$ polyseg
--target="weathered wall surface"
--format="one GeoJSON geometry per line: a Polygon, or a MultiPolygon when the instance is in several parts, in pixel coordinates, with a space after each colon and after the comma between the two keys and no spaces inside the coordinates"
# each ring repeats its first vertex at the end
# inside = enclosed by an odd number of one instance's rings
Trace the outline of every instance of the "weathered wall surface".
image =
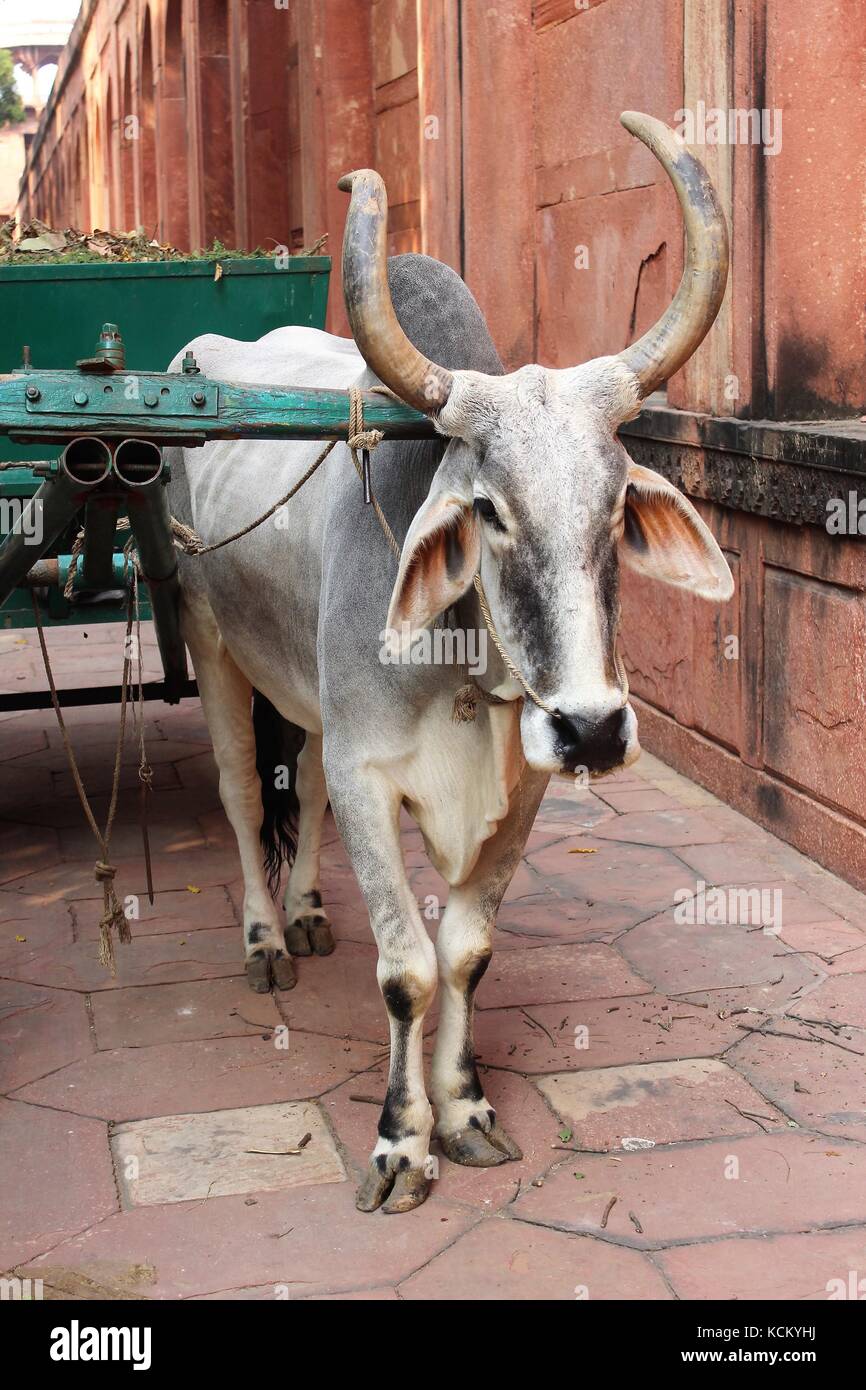
{"type": "MultiPolygon", "coordinates": [[[[866,173],[866,7],[857,0],[576,0],[237,0],[86,0],[28,171],[22,211],[84,225],[144,226],[186,248],[212,241],[308,246],[326,231],[338,256],[347,200],[335,182],[349,168],[375,164],[389,188],[391,251],[424,250],[453,264],[473,287],[506,363],[563,365],[622,348],[653,321],[674,291],[682,265],[682,224],[675,200],[655,161],[617,123],[626,107],[681,124],[708,166],[728,215],[731,235],[730,285],[713,334],[668,387],[668,407],[749,421],[836,420],[866,414],[866,221],[862,214],[866,173]]],[[[764,514],[754,471],[767,461],[733,449],[731,497],[699,502],[728,550],[739,585],[728,610],[720,613],[650,584],[626,583],[624,646],[647,744],[822,860],[866,883],[864,669],[866,606],[863,537],[828,535],[814,509],[786,521],[764,514]]],[[[709,465],[698,438],[680,448],[684,488],[709,465]]],[[[810,447],[782,430],[772,447],[796,471],[810,447]]],[[[662,468],[673,452],[659,436],[644,443],[643,461],[662,468]]],[[[336,275],[328,326],[346,331],[336,275]]]]}

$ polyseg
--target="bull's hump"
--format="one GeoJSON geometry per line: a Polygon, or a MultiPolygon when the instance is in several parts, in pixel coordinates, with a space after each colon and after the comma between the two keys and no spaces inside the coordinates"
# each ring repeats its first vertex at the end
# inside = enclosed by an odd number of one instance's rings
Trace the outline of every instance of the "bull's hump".
{"type": "MultiPolygon", "coordinates": [[[[364,362],[354,342],[316,329],[298,326],[276,328],[257,341],[249,342],[211,334],[203,335],[188,344],[203,374],[213,379],[253,384],[344,389],[355,381],[364,369],[364,362]]],[[[174,358],[169,371],[179,371],[185,349],[174,358]]]]}

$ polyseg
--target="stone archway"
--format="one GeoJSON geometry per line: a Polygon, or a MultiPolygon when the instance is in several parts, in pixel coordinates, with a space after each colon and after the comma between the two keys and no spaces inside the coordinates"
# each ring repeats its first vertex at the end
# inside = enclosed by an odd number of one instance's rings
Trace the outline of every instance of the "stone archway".
{"type": "Polygon", "coordinates": [[[297,18],[294,10],[265,5],[247,5],[245,9],[247,66],[244,76],[246,87],[244,95],[244,148],[246,171],[246,242],[250,249],[258,245],[289,244],[291,230],[289,199],[290,140],[288,119],[290,76],[293,49],[297,48],[297,18]]]}
{"type": "Polygon", "coordinates": [[[123,60],[121,79],[122,96],[118,126],[120,155],[122,230],[129,231],[137,225],[135,178],[135,150],[140,141],[140,131],[138,118],[134,110],[131,47],[127,45],[123,60]]]}
{"type": "Polygon", "coordinates": [[[159,230],[158,218],[157,171],[154,85],[155,77],[153,35],[150,8],[145,6],[138,77],[139,159],[139,219],[148,237],[154,237],[159,230]]]}
{"type": "Polygon", "coordinates": [[[93,107],[93,118],[89,125],[90,138],[89,161],[90,185],[90,214],[91,228],[105,228],[108,220],[105,215],[105,150],[103,112],[97,100],[93,107]]]}
{"type": "Polygon", "coordinates": [[[159,220],[161,236],[182,249],[189,249],[189,197],[188,136],[185,67],[182,34],[182,0],[168,0],[165,19],[162,68],[157,96],[159,220]]]}
{"type": "Polygon", "coordinates": [[[215,238],[229,246],[236,243],[235,192],[234,161],[230,115],[232,102],[229,9],[224,0],[199,0],[198,15],[199,47],[199,137],[201,164],[201,223],[203,244],[209,246],[215,238]]]}
{"type": "Polygon", "coordinates": [[[119,166],[118,125],[114,99],[115,91],[115,83],[110,75],[106,81],[102,123],[104,143],[102,167],[102,200],[104,221],[101,225],[110,230],[115,229],[120,219],[119,200],[119,166]]]}

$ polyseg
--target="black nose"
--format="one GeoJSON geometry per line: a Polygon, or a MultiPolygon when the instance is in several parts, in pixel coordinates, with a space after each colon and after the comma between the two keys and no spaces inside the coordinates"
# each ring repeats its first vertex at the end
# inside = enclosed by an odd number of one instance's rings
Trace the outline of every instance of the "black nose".
{"type": "Polygon", "coordinates": [[[556,752],[566,770],[572,771],[583,765],[591,772],[604,772],[622,764],[626,749],[626,708],[621,708],[599,720],[576,715],[567,715],[558,710],[551,717],[557,739],[556,752]]]}

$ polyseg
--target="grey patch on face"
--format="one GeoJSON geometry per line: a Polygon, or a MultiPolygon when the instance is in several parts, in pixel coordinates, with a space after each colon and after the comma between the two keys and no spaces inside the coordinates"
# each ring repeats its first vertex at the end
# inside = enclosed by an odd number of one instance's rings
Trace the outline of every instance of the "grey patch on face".
{"type": "Polygon", "coordinates": [[[601,616],[601,635],[603,644],[605,665],[608,677],[612,684],[617,684],[619,680],[614,657],[619,613],[619,566],[616,545],[610,543],[600,561],[596,575],[596,587],[598,608],[601,616]]]}
{"type": "Polygon", "coordinates": [[[547,596],[555,591],[552,573],[545,562],[543,541],[527,546],[523,545],[502,554],[499,567],[499,583],[503,603],[511,618],[513,627],[537,680],[558,668],[561,660],[561,644],[554,605],[547,596]],[[527,549],[532,552],[533,568],[527,562],[527,549]]]}

